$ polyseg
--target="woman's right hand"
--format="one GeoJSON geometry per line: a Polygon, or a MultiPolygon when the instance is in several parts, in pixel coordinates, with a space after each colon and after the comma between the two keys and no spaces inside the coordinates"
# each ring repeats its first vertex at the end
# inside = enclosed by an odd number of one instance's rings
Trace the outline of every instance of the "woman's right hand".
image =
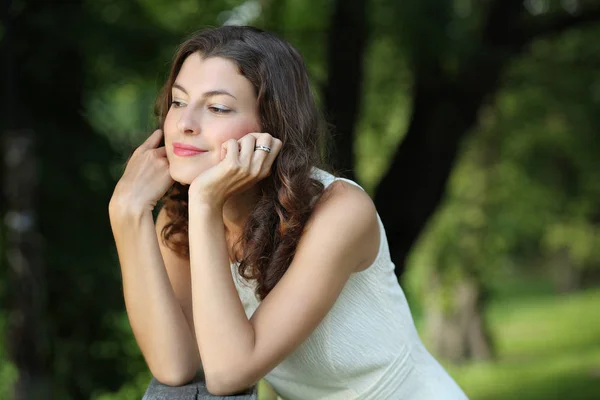
{"type": "Polygon", "coordinates": [[[123,175],[116,186],[111,199],[109,207],[110,212],[133,212],[138,213],[147,210],[152,211],[158,201],[174,183],[169,172],[169,165],[165,147],[158,147],[164,133],[159,129],[152,133],[133,153],[127,164],[123,175]]]}

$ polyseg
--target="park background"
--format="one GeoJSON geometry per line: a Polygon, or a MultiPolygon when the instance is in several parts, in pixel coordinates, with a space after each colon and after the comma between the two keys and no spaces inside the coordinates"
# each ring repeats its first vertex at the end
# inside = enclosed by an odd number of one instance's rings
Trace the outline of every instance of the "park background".
{"type": "MultiPolygon", "coordinates": [[[[271,31],[290,41],[304,55],[321,109],[335,128],[333,159],[335,167],[364,186],[374,200],[385,225],[397,272],[426,345],[439,358],[472,400],[600,399],[600,1],[587,0],[173,0],[4,0],[0,30],[1,109],[0,240],[0,399],[139,399],[151,377],[130,331],[124,308],[119,270],[106,207],[129,153],[154,129],[152,106],[178,42],[204,26],[251,24],[271,31]]],[[[274,398],[262,382],[260,399],[274,398]]]]}

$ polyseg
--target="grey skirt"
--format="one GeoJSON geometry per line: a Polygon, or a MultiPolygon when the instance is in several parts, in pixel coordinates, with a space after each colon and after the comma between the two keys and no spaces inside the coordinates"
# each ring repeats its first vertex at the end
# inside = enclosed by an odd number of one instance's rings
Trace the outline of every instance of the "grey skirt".
{"type": "Polygon", "coordinates": [[[227,396],[217,396],[210,394],[207,390],[203,374],[200,372],[192,381],[185,385],[175,387],[162,384],[153,377],[142,399],[143,400],[258,400],[257,385],[243,393],[227,396]]]}

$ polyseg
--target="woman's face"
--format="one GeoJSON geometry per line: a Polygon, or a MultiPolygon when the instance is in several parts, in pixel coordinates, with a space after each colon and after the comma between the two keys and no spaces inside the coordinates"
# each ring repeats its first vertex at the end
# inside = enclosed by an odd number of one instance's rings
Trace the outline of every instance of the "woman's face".
{"type": "Polygon", "coordinates": [[[172,103],[164,122],[165,145],[170,167],[170,175],[176,181],[183,184],[189,184],[200,174],[221,161],[221,144],[230,139],[239,139],[248,133],[259,131],[259,120],[257,102],[253,87],[249,80],[241,75],[235,63],[225,58],[215,57],[204,59],[198,53],[194,53],[185,60],[172,88],[172,103]]]}

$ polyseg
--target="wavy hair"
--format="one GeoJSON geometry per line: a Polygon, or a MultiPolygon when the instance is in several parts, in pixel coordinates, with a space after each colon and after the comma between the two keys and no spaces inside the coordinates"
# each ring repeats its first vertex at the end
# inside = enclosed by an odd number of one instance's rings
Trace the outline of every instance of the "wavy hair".
{"type": "MultiPolygon", "coordinates": [[[[175,55],[168,79],[157,99],[155,110],[161,129],[172,102],[171,88],[185,60],[190,54],[198,53],[205,58],[220,57],[231,60],[238,66],[240,73],[252,83],[257,97],[260,126],[262,130],[281,140],[284,146],[274,162],[270,176],[258,183],[260,190],[259,200],[245,224],[242,235],[233,248],[240,249],[239,272],[245,279],[256,280],[256,296],[263,300],[287,270],[294,256],[297,245],[312,211],[314,202],[323,193],[324,187],[322,183],[311,176],[312,166],[328,169],[324,160],[328,142],[326,125],[318,110],[311,90],[305,65],[299,52],[288,43],[274,35],[252,27],[226,26],[201,31],[193,35],[181,45],[175,55]]],[[[163,199],[169,221],[162,230],[162,237],[167,246],[183,257],[189,257],[187,200],[188,186],[176,183],[163,199]]]]}

